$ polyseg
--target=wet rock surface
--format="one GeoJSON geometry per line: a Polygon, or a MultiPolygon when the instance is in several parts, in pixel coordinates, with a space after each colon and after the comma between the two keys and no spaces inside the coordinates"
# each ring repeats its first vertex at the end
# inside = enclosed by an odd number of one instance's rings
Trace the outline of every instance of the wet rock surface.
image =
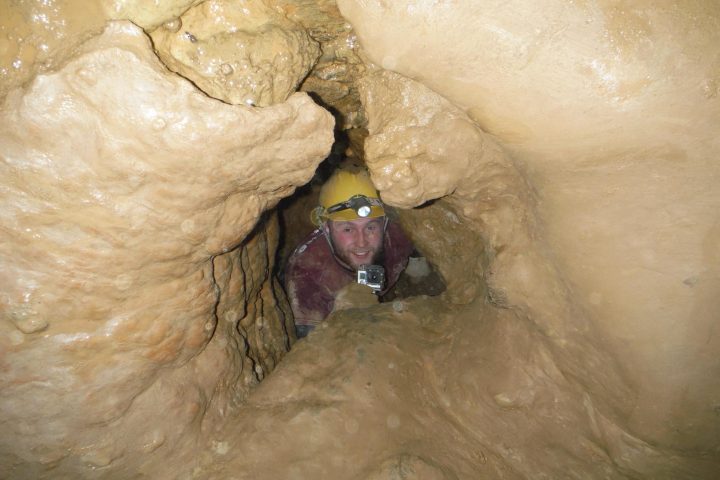
{"type": "Polygon", "coordinates": [[[293,93],[315,63],[320,53],[319,45],[309,37],[305,30],[260,0],[237,2],[225,0],[208,0],[191,9],[176,19],[166,23],[151,34],[155,47],[164,63],[172,70],[189,79],[210,96],[234,104],[265,106],[283,102],[293,93]]]}
{"type": "Polygon", "coordinates": [[[720,284],[717,171],[719,13],[714,2],[701,1],[665,6],[642,2],[360,2],[332,1],[175,2],[14,2],[0,21],[0,96],[5,96],[0,113],[0,371],[0,478],[382,479],[569,478],[712,479],[720,469],[716,317],[720,284]],[[308,180],[331,148],[333,119],[305,95],[291,93],[311,67],[300,88],[318,95],[348,132],[351,154],[364,157],[385,200],[401,208],[399,219],[448,285],[440,296],[405,299],[338,313],[306,339],[295,343],[288,306],[273,276],[280,231],[273,206],[308,180]],[[265,108],[249,108],[230,82],[254,51],[263,67],[248,77],[265,108]],[[204,93],[160,63],[152,49],[148,31],[165,62],[204,89],[204,93]],[[107,19],[131,19],[136,25],[112,22],[100,38],[107,19]]]}
{"type": "Polygon", "coordinates": [[[57,469],[50,476],[71,472],[90,475],[95,468],[137,468],[148,461],[145,455],[168,458],[193,443],[203,421],[221,412],[274,367],[293,341],[283,297],[271,277],[277,237],[273,219],[256,227],[260,214],[307,181],[332,144],[332,117],[301,93],[281,105],[263,110],[228,106],[207,97],[185,80],[167,71],[153,54],[147,36],[131,23],[111,23],[103,35],[84,45],[84,50],[57,73],[38,76],[27,88],[11,91],[2,108],[3,241],[0,250],[2,261],[2,400],[2,467],[11,478],[36,477],[45,469],[57,469]],[[272,171],[282,168],[288,174],[279,179],[272,171]]]}
{"type": "MultiPolygon", "coordinates": [[[[534,205],[528,217],[532,221],[525,241],[507,237],[497,245],[513,249],[524,243],[511,265],[498,255],[491,267],[499,298],[508,308],[523,306],[532,322],[553,324],[548,334],[573,332],[591,337],[614,357],[631,391],[608,402],[608,409],[620,408],[629,431],[651,443],[684,450],[692,446],[693,455],[717,457],[720,432],[710,418],[720,386],[714,379],[720,366],[710,353],[719,347],[714,325],[718,304],[708,293],[719,288],[720,263],[706,245],[718,240],[716,213],[720,198],[715,182],[720,172],[711,160],[720,148],[715,132],[720,124],[720,101],[714,92],[720,56],[717,46],[720,12],[712,1],[656,8],[641,1],[633,4],[542,2],[518,14],[517,5],[483,2],[458,8],[409,2],[373,3],[339,0],[340,11],[351,21],[366,53],[375,64],[416,80],[446,98],[492,135],[530,186],[534,205]],[[562,287],[551,286],[530,272],[550,269],[562,287]],[[703,272],[705,290],[691,287],[693,272],[703,272]],[[544,302],[567,296],[550,315],[544,302]],[[524,255],[534,250],[542,256],[524,255]]],[[[589,379],[598,375],[599,368],[591,368],[580,376],[589,379]]],[[[408,140],[401,155],[416,148],[416,141],[408,140]]],[[[379,179],[388,176],[384,167],[373,175],[379,179]]]]}

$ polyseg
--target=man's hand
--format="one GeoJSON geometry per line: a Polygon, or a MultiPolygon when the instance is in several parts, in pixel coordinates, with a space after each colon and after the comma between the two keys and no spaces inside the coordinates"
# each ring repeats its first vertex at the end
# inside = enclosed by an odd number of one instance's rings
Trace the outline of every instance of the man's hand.
{"type": "Polygon", "coordinates": [[[355,282],[352,282],[339,291],[335,299],[333,311],[344,310],[354,308],[361,308],[370,306],[379,303],[379,299],[377,295],[374,294],[372,288],[355,282]]]}

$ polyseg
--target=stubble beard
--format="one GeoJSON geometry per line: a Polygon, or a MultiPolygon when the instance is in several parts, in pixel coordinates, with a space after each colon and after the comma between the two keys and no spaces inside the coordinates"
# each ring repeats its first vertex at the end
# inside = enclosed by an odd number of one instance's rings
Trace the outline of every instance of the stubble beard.
{"type": "MultiPolygon", "coordinates": [[[[384,261],[384,249],[382,243],[376,252],[375,251],[369,261],[363,262],[364,265],[371,264],[378,265],[382,265],[384,261]]],[[[350,267],[354,270],[357,271],[360,265],[355,265],[344,251],[338,250],[333,244],[336,256],[344,263],[350,267]]]]}

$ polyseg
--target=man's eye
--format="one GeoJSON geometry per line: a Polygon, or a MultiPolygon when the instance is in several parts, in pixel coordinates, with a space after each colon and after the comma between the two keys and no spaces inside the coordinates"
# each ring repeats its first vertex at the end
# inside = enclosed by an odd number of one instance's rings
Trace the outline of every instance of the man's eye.
{"type": "Polygon", "coordinates": [[[349,233],[353,230],[351,229],[352,228],[346,227],[341,230],[345,233],[349,233]]]}

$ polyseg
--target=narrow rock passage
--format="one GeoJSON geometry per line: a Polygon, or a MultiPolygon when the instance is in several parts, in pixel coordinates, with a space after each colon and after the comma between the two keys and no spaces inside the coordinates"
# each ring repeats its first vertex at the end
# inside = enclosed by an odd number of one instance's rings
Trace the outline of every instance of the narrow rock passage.
{"type": "Polygon", "coordinates": [[[541,478],[715,479],[720,468],[720,337],[716,336],[720,285],[720,166],[720,10],[713,0],[674,3],[586,1],[449,2],[325,0],[175,0],[171,2],[30,0],[3,4],[0,31],[0,478],[426,479],[541,478]],[[444,291],[336,314],[306,340],[296,341],[289,306],[276,276],[289,243],[287,218],[277,206],[339,157],[365,162],[384,201],[397,209],[398,220],[445,283],[444,291]]]}

